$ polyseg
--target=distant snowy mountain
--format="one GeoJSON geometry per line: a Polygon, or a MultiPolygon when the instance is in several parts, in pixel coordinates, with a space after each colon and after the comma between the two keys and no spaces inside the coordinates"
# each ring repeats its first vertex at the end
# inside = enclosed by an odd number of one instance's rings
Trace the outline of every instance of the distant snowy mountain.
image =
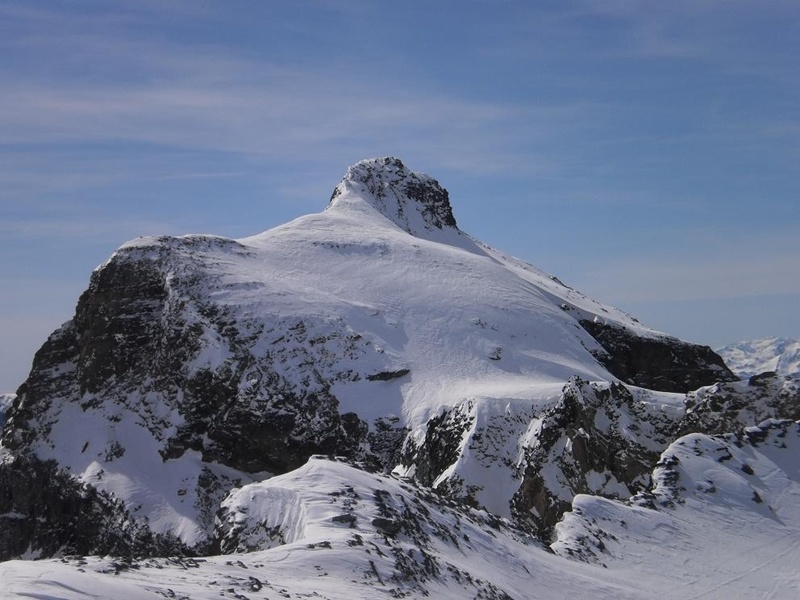
{"type": "Polygon", "coordinates": [[[766,338],[758,340],[740,342],[722,347],[717,351],[731,369],[741,377],[746,378],[756,374],[768,371],[772,371],[782,375],[800,376],[800,340],[795,340],[783,338],[766,338]]]}
{"type": "MultiPolygon", "coordinates": [[[[89,589],[101,597],[241,597],[264,589],[291,598],[318,591],[325,597],[528,597],[531,574],[549,574],[537,582],[537,597],[564,597],[564,590],[602,597],[641,597],[647,580],[626,579],[631,560],[610,575],[568,557],[589,560],[582,542],[604,534],[572,507],[574,502],[607,502],[621,513],[634,505],[628,499],[661,497],[653,471],[681,438],[732,433],[774,419],[800,419],[799,380],[767,375],[740,382],[713,351],[647,328],[629,315],[591,299],[543,272],[482,243],[458,229],[447,191],[429,176],[413,172],[394,157],[361,161],[348,169],[325,210],[243,240],[198,236],[138,238],[122,246],[94,272],[72,319],[51,335],[39,352],[2,429],[0,453],[0,559],[98,555],[126,558],[29,563],[13,561],[0,564],[0,575],[17,597],[57,593],[76,598],[89,589]]],[[[793,477],[794,455],[778,452],[769,458],[793,477]]],[[[729,585],[709,574],[704,589],[729,585]]],[[[788,531],[800,525],[784,510],[788,531]]],[[[686,477],[700,478],[701,462],[686,477]]],[[[717,568],[712,556],[698,565],[717,568]]],[[[671,508],[654,502],[648,511],[671,508]]],[[[765,482],[759,497],[773,493],[765,482]]],[[[781,421],[788,437],[792,421],[781,421]]]]}

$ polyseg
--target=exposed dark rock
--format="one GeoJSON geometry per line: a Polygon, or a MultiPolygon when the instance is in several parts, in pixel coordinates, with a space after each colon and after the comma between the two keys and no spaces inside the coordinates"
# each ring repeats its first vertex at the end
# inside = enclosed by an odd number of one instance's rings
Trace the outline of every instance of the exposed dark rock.
{"type": "Polygon", "coordinates": [[[16,394],[0,394],[0,433],[2,430],[5,419],[6,412],[10,409],[12,404],[16,397],[16,394]]]}
{"type": "Polygon", "coordinates": [[[600,388],[574,377],[564,388],[561,402],[541,415],[537,442],[526,450],[522,483],[512,502],[512,510],[517,521],[544,539],[549,537],[555,524],[571,506],[572,498],[578,493],[589,493],[614,498],[627,497],[646,487],[652,466],[658,460],[659,452],[670,442],[675,423],[671,415],[652,411],[634,398],[625,386],[618,384],[600,388]]]}
{"type": "Polygon", "coordinates": [[[654,390],[673,392],[686,392],[718,382],[738,381],[737,377],[728,369],[721,358],[709,347],[692,344],[673,338],[647,338],[635,335],[623,328],[587,320],[581,320],[580,325],[597,340],[607,352],[596,354],[596,358],[616,377],[624,382],[654,390]]]}
{"type": "Polygon", "coordinates": [[[401,462],[405,467],[415,466],[415,479],[424,485],[431,486],[438,477],[451,465],[456,462],[462,450],[462,442],[464,434],[470,426],[474,418],[471,404],[468,402],[446,411],[428,420],[425,437],[419,445],[409,439],[401,454],[401,462]]]}
{"type": "Polygon", "coordinates": [[[406,427],[398,426],[399,419],[396,417],[378,418],[374,423],[374,429],[367,433],[367,446],[370,450],[362,457],[366,470],[386,472],[390,471],[400,463],[403,444],[409,431],[406,427]]]}
{"type": "Polygon", "coordinates": [[[766,371],[759,374],[755,374],[748,379],[748,384],[752,386],[763,382],[767,382],[777,377],[777,373],[774,371],[766,371]]]}
{"type": "Polygon", "coordinates": [[[396,535],[402,530],[402,524],[396,521],[380,517],[378,517],[372,520],[372,525],[382,533],[391,537],[396,535]]]}
{"type": "Polygon", "coordinates": [[[410,373],[410,369],[402,369],[394,371],[386,371],[367,376],[366,379],[370,381],[389,381],[395,379],[400,378],[410,373]]]}
{"type": "Polygon", "coordinates": [[[337,515],[331,518],[331,521],[335,523],[346,524],[353,528],[355,527],[357,522],[357,518],[354,514],[350,513],[344,513],[346,514],[337,515]]]}

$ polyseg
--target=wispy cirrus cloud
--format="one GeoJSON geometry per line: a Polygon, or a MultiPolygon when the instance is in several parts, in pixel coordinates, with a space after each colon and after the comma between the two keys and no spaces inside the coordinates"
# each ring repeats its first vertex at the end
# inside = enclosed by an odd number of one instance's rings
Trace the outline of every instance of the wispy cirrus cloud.
{"type": "Polygon", "coordinates": [[[475,99],[412,73],[395,73],[384,68],[376,56],[374,70],[365,77],[364,68],[355,69],[342,57],[323,64],[287,64],[213,44],[189,45],[163,37],[135,35],[130,29],[142,16],[135,13],[86,21],[74,18],[61,22],[60,35],[40,35],[62,15],[33,10],[33,15],[16,16],[28,25],[1,43],[30,59],[13,61],[0,69],[0,83],[6,92],[0,100],[0,127],[5,145],[135,143],[232,153],[251,159],[285,162],[303,159],[318,160],[333,154],[369,155],[369,149],[392,148],[396,152],[432,160],[431,166],[466,171],[510,171],[522,167],[543,168],[542,152],[529,152],[530,143],[551,141],[577,128],[593,126],[608,107],[586,103],[520,102],[510,98],[475,99]],[[28,69],[30,60],[37,62],[37,69],[28,69]]]}
{"type": "Polygon", "coordinates": [[[642,248],[642,254],[634,253],[606,263],[592,264],[592,271],[584,271],[580,277],[581,288],[613,304],[715,300],[777,295],[800,294],[800,238],[792,231],[763,234],[701,230],[695,230],[695,235],[676,235],[674,247],[655,249],[642,248]]]}

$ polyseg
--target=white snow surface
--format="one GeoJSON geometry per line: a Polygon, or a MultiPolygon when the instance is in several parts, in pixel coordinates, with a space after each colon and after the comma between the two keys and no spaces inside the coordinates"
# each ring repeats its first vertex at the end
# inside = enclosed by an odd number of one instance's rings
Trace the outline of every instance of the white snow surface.
{"type": "Polygon", "coordinates": [[[748,378],[757,374],[769,371],[775,371],[778,375],[800,377],[800,340],[776,337],[739,342],[722,347],[716,351],[723,359],[728,367],[742,378],[748,378]]]}
{"type": "MultiPolygon", "coordinates": [[[[372,350],[346,365],[365,375],[409,368],[409,376],[391,382],[340,381],[333,388],[342,412],[355,412],[368,422],[393,413],[414,429],[444,406],[453,406],[470,395],[534,398],[541,384],[562,383],[575,374],[587,380],[609,380],[613,378],[590,353],[601,348],[577,323],[577,319],[597,319],[626,328],[642,336],[660,336],[617,309],[599,304],[533,267],[489,247],[454,227],[429,226],[415,204],[387,191],[379,202],[373,189],[351,179],[355,168],[379,162],[377,158],[351,167],[328,209],[239,241],[243,251],[232,252],[220,245],[198,252],[201,265],[219,285],[206,291],[216,305],[232,309],[243,319],[255,318],[274,323],[289,318],[332,327],[342,324],[365,337],[372,350]]],[[[172,241],[164,238],[140,238],[121,247],[125,250],[138,249],[143,256],[172,241]]],[[[208,352],[197,358],[196,368],[219,365],[226,357],[208,352]]],[[[253,354],[265,351],[274,340],[265,335],[253,348],[253,354]]],[[[373,183],[392,191],[392,178],[373,183]]],[[[426,177],[405,171],[404,176],[426,177]]]]}

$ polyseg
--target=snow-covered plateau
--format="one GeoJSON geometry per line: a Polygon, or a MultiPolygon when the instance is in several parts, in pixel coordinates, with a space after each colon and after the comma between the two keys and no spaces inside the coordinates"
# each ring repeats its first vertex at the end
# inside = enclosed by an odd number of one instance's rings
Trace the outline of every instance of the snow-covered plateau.
{"type": "Polygon", "coordinates": [[[484,244],[458,229],[446,189],[393,157],[361,161],[348,169],[325,210],[240,241],[205,235],[138,238],[122,246],[94,272],[71,320],[54,332],[35,356],[30,376],[8,403],[0,450],[0,572],[4,598],[375,598],[393,597],[492,598],[632,598],[797,597],[800,575],[794,556],[800,533],[800,381],[789,374],[771,372],[739,380],[714,351],[650,329],[617,309],[596,302],[550,275],[484,244]]]}

